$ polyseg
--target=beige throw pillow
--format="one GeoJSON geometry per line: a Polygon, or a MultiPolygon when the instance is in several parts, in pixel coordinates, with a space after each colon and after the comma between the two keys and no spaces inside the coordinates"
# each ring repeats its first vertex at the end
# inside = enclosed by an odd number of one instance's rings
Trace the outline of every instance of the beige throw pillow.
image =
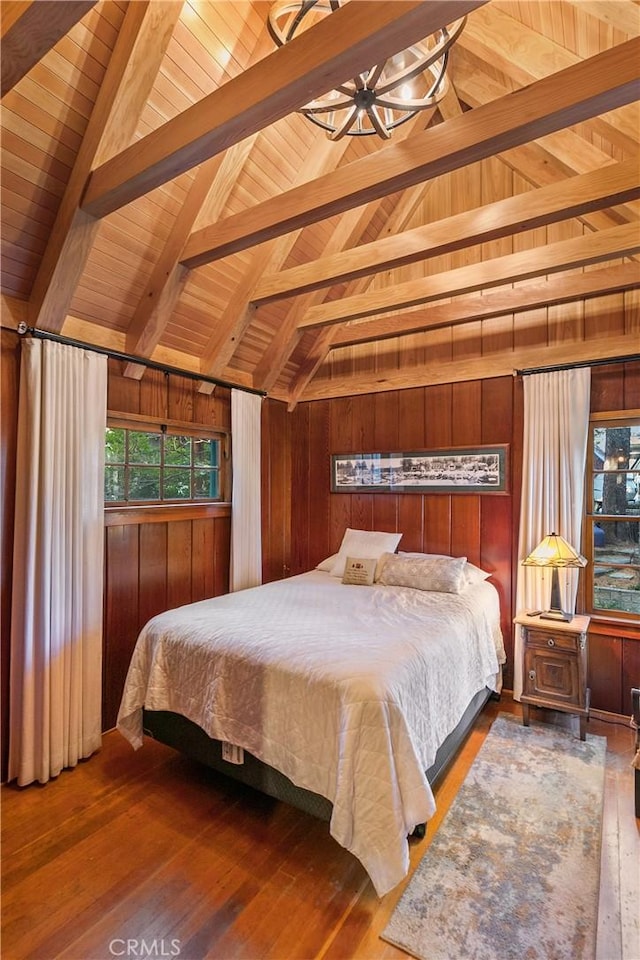
{"type": "Polygon", "coordinates": [[[342,579],[342,583],[356,585],[373,585],[377,562],[376,558],[356,558],[346,557],[344,573],[342,579]]]}
{"type": "Polygon", "coordinates": [[[392,586],[401,586],[426,591],[452,593],[459,593],[467,584],[465,573],[466,558],[433,557],[414,558],[392,555],[386,558],[379,575],[378,581],[382,584],[392,586]]]}

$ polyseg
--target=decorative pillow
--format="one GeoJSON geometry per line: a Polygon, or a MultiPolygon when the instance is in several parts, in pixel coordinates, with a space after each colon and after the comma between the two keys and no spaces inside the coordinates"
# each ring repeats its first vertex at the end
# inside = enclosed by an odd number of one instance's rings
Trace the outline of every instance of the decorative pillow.
{"type": "Polygon", "coordinates": [[[373,585],[377,562],[376,558],[357,558],[347,557],[345,563],[345,568],[341,583],[359,585],[373,585]]]}
{"type": "MultiPolygon", "coordinates": [[[[469,585],[481,582],[491,577],[491,574],[481,569],[467,561],[465,568],[465,574],[467,585],[469,585]]],[[[449,555],[434,554],[430,554],[414,552],[402,552],[398,551],[398,557],[425,559],[451,559],[449,555]]]]}
{"type": "Polygon", "coordinates": [[[338,554],[335,554],[322,561],[317,565],[315,569],[326,572],[330,572],[332,568],[338,557],[338,554]]]}
{"type": "Polygon", "coordinates": [[[336,560],[330,572],[333,576],[341,578],[344,574],[346,557],[370,559],[379,559],[384,552],[394,553],[403,534],[374,531],[358,530],[347,528],[344,535],[336,560]]]}
{"type": "Polygon", "coordinates": [[[415,589],[434,592],[459,593],[467,586],[465,572],[466,558],[438,557],[433,556],[420,558],[392,556],[386,559],[379,577],[379,582],[384,585],[409,587],[415,589]]]}

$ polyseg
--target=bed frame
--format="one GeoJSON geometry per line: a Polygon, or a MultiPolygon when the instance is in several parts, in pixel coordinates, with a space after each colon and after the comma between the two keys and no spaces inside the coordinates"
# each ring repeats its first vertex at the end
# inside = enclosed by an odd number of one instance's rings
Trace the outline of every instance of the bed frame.
{"type": "MultiPolygon", "coordinates": [[[[222,759],[222,742],[211,738],[198,725],[182,716],[168,711],[149,711],[145,709],[143,715],[144,733],[219,772],[275,798],[298,808],[322,820],[330,821],[332,812],[332,804],[328,799],[310,791],[298,787],[280,772],[264,763],[245,751],[243,765],[234,764],[222,759]]],[[[437,751],[434,763],[427,772],[427,777],[432,787],[436,785],[466,738],[478,716],[490,698],[498,698],[497,694],[486,688],[478,692],[469,704],[456,728],[448,736],[437,751]]],[[[417,837],[424,836],[426,826],[420,823],[413,832],[417,837]]]]}

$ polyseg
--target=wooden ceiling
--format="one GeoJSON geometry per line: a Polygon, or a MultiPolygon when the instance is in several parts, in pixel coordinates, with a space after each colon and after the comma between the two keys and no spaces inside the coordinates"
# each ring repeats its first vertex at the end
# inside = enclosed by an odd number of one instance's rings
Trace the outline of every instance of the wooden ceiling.
{"type": "MultiPolygon", "coordinates": [[[[22,319],[32,326],[259,390],[288,402],[502,374],[518,367],[637,354],[640,346],[639,120],[640,10],[637,0],[497,0],[353,1],[277,51],[265,26],[270,3],[238,0],[25,2],[4,0],[2,10],[2,324],[13,327],[22,319]],[[375,137],[346,137],[334,143],[295,109],[355,73],[465,14],[468,21],[449,58],[449,90],[440,104],[397,129],[387,143],[375,137]]],[[[129,363],[125,373],[138,378],[145,368],[129,363]]]]}

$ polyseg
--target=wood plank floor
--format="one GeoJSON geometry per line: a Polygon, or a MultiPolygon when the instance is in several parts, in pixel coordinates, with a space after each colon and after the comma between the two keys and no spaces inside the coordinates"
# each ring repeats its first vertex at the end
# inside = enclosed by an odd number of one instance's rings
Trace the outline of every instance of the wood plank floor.
{"type": "MultiPolygon", "coordinates": [[[[307,960],[400,960],[407,955],[378,938],[405,884],[378,901],[360,864],[329,837],[328,826],[307,815],[226,780],[150,741],[136,754],[116,732],[107,733],[101,753],[44,787],[2,787],[2,955],[5,960],[106,960],[116,956],[178,957],[182,960],[267,960],[307,960]]],[[[591,719],[588,732],[608,737],[608,747],[597,960],[638,960],[640,953],[638,922],[640,839],[633,808],[633,733],[627,726],[591,719]]],[[[505,698],[500,704],[490,702],[437,792],[438,811],[424,840],[412,843],[412,870],[424,854],[499,710],[518,713],[520,708],[505,698]]],[[[559,713],[544,718],[577,728],[577,719],[559,713]]]]}

